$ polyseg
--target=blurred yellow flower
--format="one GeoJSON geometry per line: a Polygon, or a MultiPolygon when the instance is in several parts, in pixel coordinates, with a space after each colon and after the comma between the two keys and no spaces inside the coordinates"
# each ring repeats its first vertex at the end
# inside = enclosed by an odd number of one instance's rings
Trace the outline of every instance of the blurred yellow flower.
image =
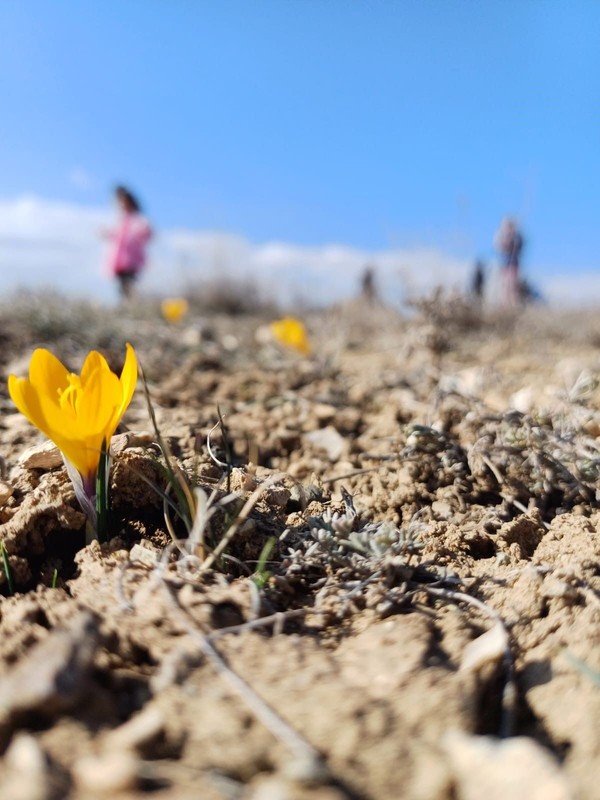
{"type": "Polygon", "coordinates": [[[103,446],[109,447],[110,440],[131,400],[137,383],[137,361],[133,347],[128,343],[125,362],[120,378],[111,371],[104,357],[96,351],[90,352],[85,360],[80,375],[70,373],[54,355],[45,349],[35,349],[31,359],[28,378],[20,378],[10,374],[8,381],[9,393],[18,410],[37,428],[56,444],[65,459],[80,475],[87,493],[91,493],[103,446]]]}
{"type": "Polygon", "coordinates": [[[292,317],[286,317],[271,323],[270,328],[273,335],[280,344],[295,350],[303,355],[307,356],[311,354],[311,346],[305,326],[300,320],[292,317]]]}
{"type": "Polygon", "coordinates": [[[176,323],[182,320],[188,312],[189,308],[189,304],[185,298],[168,298],[162,301],[161,307],[162,315],[167,322],[176,323]]]}

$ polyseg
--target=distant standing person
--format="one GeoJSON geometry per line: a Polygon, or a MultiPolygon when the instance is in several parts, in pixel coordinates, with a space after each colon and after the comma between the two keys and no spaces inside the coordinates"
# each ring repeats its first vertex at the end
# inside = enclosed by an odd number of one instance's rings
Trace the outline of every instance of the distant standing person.
{"type": "Polygon", "coordinates": [[[471,282],[471,293],[477,303],[482,304],[485,290],[486,275],[485,274],[485,265],[483,261],[477,260],[475,264],[471,282]]]}
{"type": "Polygon", "coordinates": [[[363,271],[360,282],[361,284],[361,296],[371,304],[375,303],[377,299],[377,292],[375,282],[375,268],[369,264],[363,271]]]}
{"type": "Polygon", "coordinates": [[[109,255],[108,266],[110,272],[118,281],[121,298],[128,301],[132,298],[135,281],[145,265],[146,259],[146,247],[152,235],[152,229],[147,219],[143,216],[140,204],[135,196],[125,186],[117,186],[115,190],[115,196],[120,213],[119,225],[113,230],[102,232],[105,236],[111,240],[111,247],[109,255]]]}
{"type": "Polygon", "coordinates": [[[514,306],[518,304],[520,295],[519,291],[520,281],[521,255],[524,245],[523,237],[514,220],[510,218],[504,218],[495,236],[494,243],[502,258],[502,279],[504,287],[504,294],[507,305],[514,306]]]}

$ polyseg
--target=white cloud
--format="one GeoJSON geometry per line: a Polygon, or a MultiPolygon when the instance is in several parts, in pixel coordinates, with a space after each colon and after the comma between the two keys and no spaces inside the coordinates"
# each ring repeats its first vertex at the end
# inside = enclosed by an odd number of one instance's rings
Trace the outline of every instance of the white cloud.
{"type": "Polygon", "coordinates": [[[225,233],[181,231],[164,231],[156,245],[154,255],[154,268],[148,276],[148,282],[160,289],[166,274],[181,282],[206,279],[215,275],[236,276],[255,279],[279,300],[290,301],[299,298],[318,303],[327,303],[356,294],[361,274],[367,264],[376,266],[377,281],[382,293],[392,302],[400,302],[407,294],[424,292],[439,284],[461,288],[466,284],[471,266],[468,262],[453,258],[433,249],[422,248],[373,251],[334,244],[307,246],[281,242],[254,244],[241,237],[225,233]]]}
{"type": "Polygon", "coordinates": [[[600,306],[600,273],[584,272],[554,275],[547,278],[543,286],[544,296],[551,305],[558,307],[574,307],[591,308],[600,306]]]}
{"type": "MultiPolygon", "coordinates": [[[[375,265],[382,293],[390,302],[400,302],[404,296],[431,290],[436,285],[465,288],[472,266],[469,261],[458,259],[431,248],[397,248],[373,251],[336,244],[306,246],[283,242],[252,243],[243,237],[229,233],[180,229],[159,230],[152,246],[148,268],[141,284],[149,291],[174,293],[190,282],[201,282],[216,277],[253,278],[273,296],[286,301],[302,298],[314,302],[325,303],[355,295],[361,273],[367,263],[375,265]]],[[[90,295],[103,300],[112,299],[117,292],[103,273],[103,245],[98,231],[112,222],[111,210],[48,200],[33,196],[0,201],[0,263],[4,280],[4,292],[20,287],[38,288],[49,287],[74,295],[90,295]]],[[[600,299],[600,276],[570,276],[548,279],[544,290],[548,298],[573,305],[592,295],[600,299]]]]}
{"type": "Polygon", "coordinates": [[[34,196],[24,196],[17,199],[0,201],[0,260],[5,291],[20,287],[51,287],[73,294],[80,294],[93,291],[98,272],[98,264],[101,257],[101,245],[96,231],[111,220],[109,215],[103,210],[75,206],[59,202],[42,200],[34,196]]]}

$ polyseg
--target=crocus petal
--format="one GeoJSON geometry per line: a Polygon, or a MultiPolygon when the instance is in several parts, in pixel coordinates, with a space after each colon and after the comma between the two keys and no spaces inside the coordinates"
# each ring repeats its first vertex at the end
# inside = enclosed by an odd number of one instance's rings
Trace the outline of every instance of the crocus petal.
{"type": "Polygon", "coordinates": [[[79,397],[77,403],[77,428],[81,439],[85,444],[85,456],[89,469],[96,470],[102,446],[105,441],[109,443],[116,426],[113,421],[121,399],[121,389],[119,380],[116,375],[109,370],[97,368],[90,375],[84,389],[79,397]]]}
{"type": "Polygon", "coordinates": [[[58,401],[58,390],[65,388],[68,384],[68,371],[60,361],[49,351],[45,349],[39,348],[33,352],[29,368],[29,380],[34,387],[47,393],[58,401]]]}
{"type": "Polygon", "coordinates": [[[119,401],[115,408],[111,420],[107,425],[107,435],[106,439],[110,444],[110,438],[114,433],[125,411],[130,403],[137,384],[137,361],[134,348],[128,343],[126,357],[122,372],[119,381],[119,401]]]}
{"type": "Polygon", "coordinates": [[[69,462],[77,471],[82,477],[84,481],[91,482],[96,472],[101,450],[101,443],[96,446],[88,440],[74,439],[63,439],[60,443],[55,441],[62,453],[65,460],[69,462]]]}
{"type": "Polygon", "coordinates": [[[46,395],[35,388],[29,380],[11,375],[8,382],[10,396],[18,409],[28,420],[51,440],[82,475],[89,471],[89,460],[86,456],[86,451],[77,435],[73,436],[70,427],[70,421],[57,405],[46,395]]]}
{"type": "Polygon", "coordinates": [[[77,414],[77,426],[83,435],[90,435],[103,434],[110,425],[115,413],[119,406],[121,399],[121,388],[119,380],[113,372],[100,369],[95,369],[91,374],[83,390],[78,397],[76,410],[77,414]]]}
{"type": "Polygon", "coordinates": [[[94,370],[99,368],[105,370],[110,371],[109,365],[104,357],[98,351],[91,351],[87,356],[82,367],[80,377],[82,385],[85,386],[91,374],[94,370]]]}
{"type": "Polygon", "coordinates": [[[298,319],[291,317],[287,317],[271,323],[271,330],[275,337],[281,344],[294,349],[307,356],[311,353],[310,343],[303,323],[298,319]]]}
{"type": "Polygon", "coordinates": [[[8,384],[10,396],[17,407],[29,421],[43,433],[53,440],[55,431],[61,429],[61,411],[59,405],[44,392],[39,390],[26,378],[20,378],[10,375],[8,384]]]}
{"type": "Polygon", "coordinates": [[[123,368],[120,378],[122,393],[122,398],[119,410],[119,420],[129,405],[133,396],[136,387],[138,374],[138,367],[135,352],[131,345],[127,342],[126,349],[127,349],[125,362],[123,368]]]}
{"type": "Polygon", "coordinates": [[[189,309],[189,304],[185,298],[168,298],[162,301],[161,308],[163,317],[169,322],[178,322],[186,315],[189,309]]]}
{"type": "Polygon", "coordinates": [[[19,378],[12,373],[8,379],[8,388],[10,397],[17,408],[33,425],[39,428],[42,421],[43,416],[40,409],[37,393],[32,389],[31,384],[28,378],[19,378]]]}

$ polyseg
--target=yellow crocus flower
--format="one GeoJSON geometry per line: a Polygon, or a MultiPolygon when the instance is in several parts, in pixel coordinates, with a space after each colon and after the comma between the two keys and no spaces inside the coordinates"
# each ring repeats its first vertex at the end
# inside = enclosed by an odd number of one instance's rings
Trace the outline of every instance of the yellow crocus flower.
{"type": "Polygon", "coordinates": [[[85,360],[80,375],[70,373],[52,353],[45,349],[35,349],[31,359],[28,379],[10,375],[8,381],[9,393],[18,410],[36,427],[57,445],[65,460],[81,475],[86,492],[91,492],[103,446],[107,446],[132,398],[137,382],[137,360],[133,347],[128,343],[125,363],[120,377],[111,371],[104,357],[96,351],[90,352],[85,360]]]}
{"type": "Polygon", "coordinates": [[[281,344],[295,350],[305,356],[311,355],[311,345],[304,324],[298,319],[291,317],[286,317],[279,320],[272,322],[270,326],[272,333],[277,341],[281,344]]]}
{"type": "Polygon", "coordinates": [[[173,323],[177,323],[182,320],[188,312],[189,308],[188,301],[184,298],[166,298],[161,304],[162,315],[167,322],[173,323]]]}

